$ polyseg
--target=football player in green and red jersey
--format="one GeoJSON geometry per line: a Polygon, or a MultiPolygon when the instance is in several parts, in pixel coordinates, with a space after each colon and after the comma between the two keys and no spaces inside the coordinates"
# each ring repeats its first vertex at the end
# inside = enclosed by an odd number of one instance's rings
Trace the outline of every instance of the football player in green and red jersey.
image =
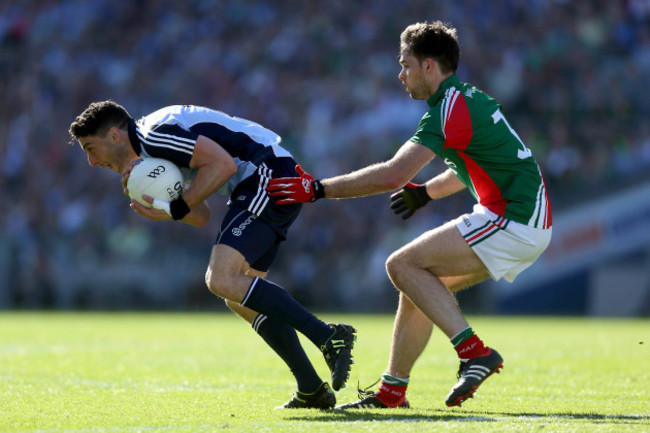
{"type": "Polygon", "coordinates": [[[522,271],[533,263],[549,244],[552,231],[551,207],[540,170],[531,153],[508,122],[495,100],[473,86],[460,81],[456,75],[460,54],[456,29],[446,23],[438,22],[410,24],[401,34],[399,62],[401,66],[399,77],[413,100],[425,100],[430,108],[422,118],[413,137],[405,142],[390,160],[371,165],[348,174],[317,180],[297,166],[300,177],[271,179],[268,191],[283,198],[278,203],[310,202],[320,198],[344,198],[365,196],[400,189],[391,198],[391,208],[405,220],[432,199],[439,199],[467,188],[477,202],[472,212],[424,233],[390,255],[386,264],[388,275],[400,294],[388,364],[378,390],[355,402],[339,406],[339,409],[409,407],[406,392],[412,367],[425,348],[435,324],[448,336],[460,359],[458,380],[445,399],[448,406],[458,406],[472,395],[484,380],[503,366],[503,358],[496,350],[485,345],[462,315],[453,293],[488,278],[512,280],[522,271]],[[410,180],[437,155],[443,159],[448,169],[420,186],[410,180]]]}

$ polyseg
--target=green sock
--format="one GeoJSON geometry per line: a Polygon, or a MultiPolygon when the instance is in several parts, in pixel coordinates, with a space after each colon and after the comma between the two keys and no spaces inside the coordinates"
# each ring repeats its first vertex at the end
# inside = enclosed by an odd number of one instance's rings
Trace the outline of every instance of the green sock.
{"type": "Polygon", "coordinates": [[[387,373],[384,373],[381,379],[385,384],[390,385],[401,386],[405,386],[409,384],[409,378],[399,378],[391,375],[387,373]]]}
{"type": "Polygon", "coordinates": [[[451,338],[450,340],[454,347],[458,347],[457,346],[465,341],[473,335],[474,335],[474,332],[471,326],[469,326],[451,338]]]}

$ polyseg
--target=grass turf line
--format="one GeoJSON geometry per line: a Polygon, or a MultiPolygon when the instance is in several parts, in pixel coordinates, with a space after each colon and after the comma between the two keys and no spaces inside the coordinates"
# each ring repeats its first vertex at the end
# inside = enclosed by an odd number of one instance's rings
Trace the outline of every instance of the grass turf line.
{"type": "MultiPolygon", "coordinates": [[[[492,376],[462,408],[446,408],[444,398],[454,383],[458,362],[449,342],[438,329],[412,373],[408,396],[413,409],[352,411],[272,410],[290,399],[296,383],[286,367],[245,322],[230,314],[96,313],[26,313],[0,312],[0,432],[119,432],[160,431],[183,432],[223,431],[298,432],[393,431],[400,432],[445,431],[586,431],[593,432],[650,431],[650,374],[645,366],[650,358],[650,320],[618,319],[499,317],[470,317],[470,323],[487,344],[496,347],[505,359],[503,372],[492,376]]],[[[386,367],[393,319],[392,315],[326,315],[325,320],[352,323],[359,331],[352,374],[347,387],[336,395],[340,403],[356,400],[357,381],[363,386],[374,382],[386,367]]],[[[329,372],[319,351],[303,338],[304,346],[322,378],[329,379],[329,372]]]]}

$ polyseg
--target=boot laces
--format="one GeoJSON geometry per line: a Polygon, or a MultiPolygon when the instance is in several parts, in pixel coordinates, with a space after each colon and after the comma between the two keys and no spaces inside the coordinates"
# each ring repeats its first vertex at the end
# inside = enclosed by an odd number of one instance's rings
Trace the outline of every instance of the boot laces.
{"type": "Polygon", "coordinates": [[[358,398],[361,399],[371,396],[375,395],[375,391],[370,389],[374,389],[375,385],[380,382],[381,378],[380,378],[370,385],[363,389],[361,389],[359,380],[358,383],[357,389],[358,393],[358,398]]]}

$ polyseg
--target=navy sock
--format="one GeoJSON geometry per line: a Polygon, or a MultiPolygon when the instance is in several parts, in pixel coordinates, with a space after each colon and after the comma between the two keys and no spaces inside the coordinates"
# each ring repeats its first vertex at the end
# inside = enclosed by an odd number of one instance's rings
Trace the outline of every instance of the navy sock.
{"type": "Polygon", "coordinates": [[[285,290],[279,286],[266,280],[256,277],[253,281],[244,299],[240,304],[269,317],[287,324],[304,335],[318,347],[325,343],[334,331],[331,327],[319,319],[311,313],[298,302],[285,290]]]}
{"type": "Polygon", "coordinates": [[[284,361],[290,369],[297,382],[297,389],[301,392],[311,394],[317,390],[323,381],[318,375],[303,349],[301,345],[297,334],[295,330],[286,324],[267,317],[263,314],[259,314],[252,323],[253,328],[264,340],[284,361]]]}

